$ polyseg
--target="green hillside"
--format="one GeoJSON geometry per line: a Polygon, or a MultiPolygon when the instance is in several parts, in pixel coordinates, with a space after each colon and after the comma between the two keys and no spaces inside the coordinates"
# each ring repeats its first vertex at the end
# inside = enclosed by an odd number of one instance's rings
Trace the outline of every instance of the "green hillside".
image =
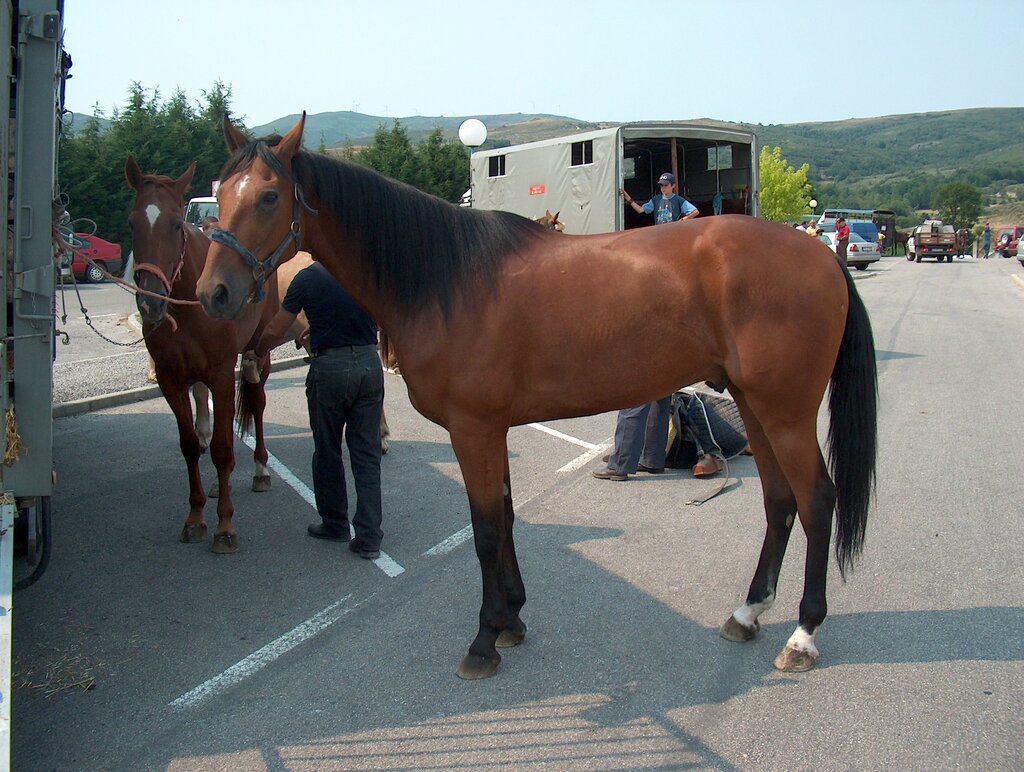
{"type": "MultiPolygon", "coordinates": [[[[906,223],[919,219],[919,210],[930,208],[936,190],[949,181],[965,181],[981,189],[989,217],[1017,219],[1015,205],[1024,202],[1024,108],[984,108],[801,124],[740,124],[757,134],[761,146],[781,147],[783,157],[795,167],[809,163],[809,178],[822,205],[894,209],[906,223]]],[[[478,116],[490,131],[485,147],[503,146],[567,135],[614,124],[585,122],[570,117],[542,114],[513,113],[478,116]]],[[[369,145],[378,126],[390,127],[395,119],[346,111],[307,115],[306,144],[334,148],[369,145]]],[[[439,127],[447,138],[455,139],[465,116],[410,116],[397,119],[415,143],[439,127]]],[[[251,129],[257,136],[287,131],[299,117],[295,113],[251,129]]],[[[83,116],[71,115],[71,131],[84,124],[83,116]]]]}

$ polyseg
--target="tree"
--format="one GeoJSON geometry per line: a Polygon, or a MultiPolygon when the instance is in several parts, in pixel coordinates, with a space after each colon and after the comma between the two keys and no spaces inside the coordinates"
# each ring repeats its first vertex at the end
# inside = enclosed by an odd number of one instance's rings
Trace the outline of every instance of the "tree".
{"type": "Polygon", "coordinates": [[[953,225],[957,229],[969,229],[980,217],[982,210],[982,198],[980,193],[973,185],[963,182],[951,182],[941,187],[935,195],[932,204],[937,211],[941,220],[945,223],[953,225]]]}
{"type": "Polygon", "coordinates": [[[450,202],[456,202],[469,185],[469,164],[465,148],[458,142],[452,140],[446,141],[440,128],[435,128],[427,138],[414,146],[404,126],[396,119],[390,129],[382,125],[378,127],[371,145],[359,151],[354,151],[349,144],[342,150],[342,156],[450,202]]]}
{"type": "Polygon", "coordinates": [[[94,220],[98,234],[109,240],[120,243],[125,254],[130,250],[131,239],[126,220],[134,194],[124,182],[124,165],[128,154],[134,155],[144,172],[177,178],[194,160],[197,164],[193,185],[193,195],[209,195],[211,181],[216,178],[227,157],[222,131],[222,118],[230,109],[231,90],[218,81],[204,96],[206,104],[196,108],[179,89],[163,104],[157,91],[150,98],[141,83],[134,82],[129,89],[127,105],[115,112],[108,131],[101,131],[99,121],[102,116],[97,108],[81,131],[61,134],[58,177],[62,191],[69,196],[68,210],[74,217],[94,220]]]}
{"type": "Polygon", "coordinates": [[[771,151],[765,145],[762,149],[759,161],[760,189],[760,207],[762,217],[779,222],[797,219],[809,213],[809,203],[812,191],[808,179],[809,164],[805,163],[797,171],[782,158],[780,146],[771,151]]]}

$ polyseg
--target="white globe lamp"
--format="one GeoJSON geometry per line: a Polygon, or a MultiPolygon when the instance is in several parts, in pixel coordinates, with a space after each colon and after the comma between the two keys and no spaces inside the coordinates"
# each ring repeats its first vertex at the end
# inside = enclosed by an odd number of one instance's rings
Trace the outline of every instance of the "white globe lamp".
{"type": "Polygon", "coordinates": [[[480,119],[470,118],[465,121],[460,125],[458,133],[461,142],[466,146],[472,149],[481,146],[486,141],[487,135],[487,128],[480,119]]]}

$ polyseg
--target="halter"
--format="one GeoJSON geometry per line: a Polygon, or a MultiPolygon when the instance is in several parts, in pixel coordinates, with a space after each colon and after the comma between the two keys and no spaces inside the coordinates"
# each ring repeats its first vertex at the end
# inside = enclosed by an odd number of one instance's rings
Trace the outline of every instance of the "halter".
{"type": "MultiPolygon", "coordinates": [[[[134,271],[136,293],[159,298],[159,294],[138,288],[138,273],[143,272],[156,276],[162,284],[166,292],[166,296],[162,299],[168,303],[187,304],[195,304],[197,301],[185,301],[177,299],[171,297],[173,284],[177,281],[183,269],[187,247],[188,236],[187,231],[183,226],[182,231],[182,246],[173,273],[169,280],[161,269],[155,264],[144,262],[137,262],[134,271]]],[[[168,312],[166,305],[163,314],[156,323],[157,327],[166,319],[170,320],[172,331],[177,331],[177,322],[168,312]]]]}
{"type": "Polygon", "coordinates": [[[277,269],[282,255],[289,246],[294,242],[295,253],[301,250],[300,218],[301,214],[300,205],[314,215],[318,212],[307,204],[298,183],[294,183],[293,215],[288,233],[270,256],[261,262],[250,250],[240,243],[235,235],[227,230],[218,228],[211,231],[210,236],[211,240],[230,248],[239,254],[245,265],[251,269],[254,282],[254,288],[250,302],[257,303],[265,298],[264,284],[277,269]]]}
{"type": "Polygon", "coordinates": [[[179,277],[183,269],[187,244],[187,231],[182,227],[182,247],[170,281],[160,268],[152,263],[140,262],[136,264],[134,272],[136,275],[140,272],[150,273],[158,278],[164,286],[169,300],[172,291],[172,287],[179,277]]]}

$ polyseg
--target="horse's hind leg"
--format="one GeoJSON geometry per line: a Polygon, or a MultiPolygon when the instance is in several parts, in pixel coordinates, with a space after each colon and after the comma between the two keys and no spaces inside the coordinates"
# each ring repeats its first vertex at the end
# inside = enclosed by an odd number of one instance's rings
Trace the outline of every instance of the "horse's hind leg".
{"type": "MultiPolygon", "coordinates": [[[[765,434],[769,439],[776,463],[788,482],[796,501],[799,518],[807,540],[803,593],[800,605],[798,626],[775,661],[776,668],[789,672],[806,670],[813,666],[818,656],[814,634],[827,615],[826,578],[833,515],[836,499],[836,489],[828,474],[817,439],[816,428],[816,410],[800,418],[791,417],[787,420],[775,416],[765,405],[758,404],[757,410],[765,434]]],[[[754,446],[754,454],[760,470],[762,461],[757,456],[759,448],[754,446]]]]}
{"type": "Polygon", "coordinates": [[[208,448],[212,435],[212,425],[209,404],[209,389],[205,384],[198,382],[193,385],[191,390],[195,406],[195,429],[199,439],[201,451],[205,452],[208,448]]]}
{"type": "Polygon", "coordinates": [[[272,490],[272,482],[267,465],[269,457],[265,442],[264,425],[264,415],[266,404],[265,384],[270,372],[270,360],[268,354],[260,363],[260,380],[254,384],[245,377],[240,377],[238,383],[239,392],[238,415],[239,424],[244,427],[251,424],[255,440],[253,449],[254,469],[251,488],[254,492],[267,492],[272,490]]]}
{"type": "Polygon", "coordinates": [[[759,616],[770,608],[775,600],[778,580],[797,509],[797,503],[791,488],[782,471],[760,424],[747,405],[744,394],[735,387],[730,385],[730,391],[736,402],[742,416],[761,481],[767,526],[758,564],[744,604],[735,610],[721,627],[720,634],[728,640],[744,641],[753,639],[760,629],[759,616]]]}

